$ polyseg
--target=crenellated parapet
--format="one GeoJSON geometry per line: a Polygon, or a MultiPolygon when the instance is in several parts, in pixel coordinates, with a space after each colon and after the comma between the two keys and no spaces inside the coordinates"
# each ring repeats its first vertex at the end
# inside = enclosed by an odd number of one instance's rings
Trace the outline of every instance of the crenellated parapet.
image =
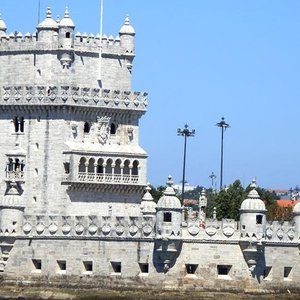
{"type": "Polygon", "coordinates": [[[64,237],[71,238],[90,238],[94,237],[101,238],[124,239],[139,239],[144,238],[146,239],[153,238],[155,233],[154,231],[155,219],[150,216],[113,216],[109,214],[107,215],[72,216],[50,215],[25,215],[21,235],[29,237],[55,237],[60,238],[64,237]]]}
{"type": "MultiPolygon", "coordinates": [[[[135,56],[134,52],[126,50],[121,44],[120,35],[115,36],[109,35],[110,36],[103,35],[101,39],[99,34],[95,35],[91,33],[90,34],[82,33],[77,32],[75,36],[74,41],[74,47],[71,47],[73,51],[79,54],[84,53],[99,54],[100,44],[102,48],[102,54],[105,58],[106,55],[116,55],[120,56],[124,55],[129,56],[135,56]]],[[[49,47],[49,42],[38,41],[36,32],[23,34],[20,32],[15,32],[8,35],[4,35],[0,37],[0,53],[6,52],[4,53],[15,52],[31,52],[33,51],[37,53],[43,51],[51,52],[59,50],[59,42],[58,38],[54,38],[51,42],[51,47],[49,47]]]]}
{"type": "Polygon", "coordinates": [[[295,224],[292,220],[291,222],[287,221],[274,221],[272,222],[267,222],[266,226],[265,237],[265,241],[267,242],[278,243],[282,243],[297,242],[298,234],[295,228],[295,224]]]}
{"type": "Polygon", "coordinates": [[[206,219],[206,223],[205,226],[200,226],[201,223],[199,218],[192,220],[188,220],[187,225],[183,230],[182,234],[184,239],[190,239],[190,238],[210,240],[239,240],[240,234],[239,226],[238,222],[232,219],[224,219],[220,220],[214,219],[206,219]]]}
{"type": "Polygon", "coordinates": [[[101,89],[98,87],[84,87],[69,85],[46,86],[38,85],[7,85],[3,86],[0,86],[0,105],[31,105],[52,105],[95,107],[114,109],[136,110],[137,111],[145,112],[147,108],[147,93],[146,93],[105,89],[101,89]]]}

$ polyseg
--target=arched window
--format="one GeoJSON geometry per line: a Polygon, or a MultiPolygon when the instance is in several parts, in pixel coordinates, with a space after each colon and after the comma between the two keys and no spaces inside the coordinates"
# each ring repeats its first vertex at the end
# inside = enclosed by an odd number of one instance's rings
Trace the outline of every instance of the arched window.
{"type": "Polygon", "coordinates": [[[116,161],[115,166],[114,173],[117,175],[121,174],[121,160],[119,159],[117,160],[116,161]]]}
{"type": "Polygon", "coordinates": [[[94,173],[94,166],[95,162],[94,158],[90,158],[88,166],[88,173],[94,173]]]}
{"type": "Polygon", "coordinates": [[[133,162],[132,175],[138,175],[138,168],[139,162],[136,160],[133,162]]]}
{"type": "Polygon", "coordinates": [[[16,159],[15,162],[15,171],[20,171],[20,164],[19,159],[16,159]]]}
{"type": "Polygon", "coordinates": [[[13,171],[13,159],[10,158],[9,160],[8,167],[8,171],[13,171]]]}
{"type": "Polygon", "coordinates": [[[85,166],[86,160],[83,156],[80,160],[79,165],[79,172],[85,172],[85,166]]]}
{"type": "Polygon", "coordinates": [[[20,128],[20,132],[24,132],[24,118],[22,117],[21,116],[19,124],[20,128]]]}
{"type": "Polygon", "coordinates": [[[18,117],[14,117],[13,122],[14,122],[15,132],[19,132],[19,124],[18,117]]]}
{"type": "Polygon", "coordinates": [[[14,117],[13,122],[14,122],[15,132],[22,132],[23,134],[24,130],[24,117],[16,117],[18,116],[14,117]]]}
{"type": "Polygon", "coordinates": [[[128,160],[127,159],[124,163],[123,174],[128,175],[130,174],[130,172],[129,169],[130,171],[129,164],[130,166],[130,161],[128,160]]]}
{"type": "Polygon", "coordinates": [[[116,125],[113,123],[111,123],[110,128],[110,134],[115,135],[116,133],[116,125]]]}
{"type": "Polygon", "coordinates": [[[112,174],[112,160],[110,159],[107,160],[106,170],[106,174],[112,174]]]}
{"type": "Polygon", "coordinates": [[[97,173],[99,174],[103,174],[103,159],[98,159],[97,164],[97,173]]]}
{"type": "Polygon", "coordinates": [[[89,133],[90,131],[90,124],[87,122],[85,122],[84,125],[84,133],[89,133]]]}
{"type": "Polygon", "coordinates": [[[70,38],[71,37],[70,32],[66,32],[66,38],[70,38]]]}

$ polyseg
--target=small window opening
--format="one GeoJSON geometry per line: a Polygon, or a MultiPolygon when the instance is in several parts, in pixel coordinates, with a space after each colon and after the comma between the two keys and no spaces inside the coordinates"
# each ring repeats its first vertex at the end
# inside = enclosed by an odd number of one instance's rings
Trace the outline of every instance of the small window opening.
{"type": "Polygon", "coordinates": [[[116,133],[116,126],[113,122],[110,127],[110,134],[115,135],[116,133]]]}
{"type": "Polygon", "coordinates": [[[66,261],[64,260],[59,260],[57,261],[58,271],[66,271],[66,261]]]}
{"type": "Polygon", "coordinates": [[[291,273],[292,267],[284,267],[284,279],[288,279],[289,278],[291,273]]]}
{"type": "Polygon", "coordinates": [[[244,225],[242,225],[242,229],[245,230],[246,228],[246,226],[244,225]]]}
{"type": "Polygon", "coordinates": [[[19,159],[16,159],[15,162],[15,171],[20,171],[20,164],[19,159]]]}
{"type": "Polygon", "coordinates": [[[67,32],[66,34],[66,38],[70,38],[70,32],[67,32]]]}
{"type": "Polygon", "coordinates": [[[228,275],[231,268],[231,266],[229,265],[219,265],[217,266],[218,274],[219,275],[228,275]]]}
{"type": "Polygon", "coordinates": [[[149,273],[149,264],[147,263],[139,263],[139,265],[141,273],[149,273]]]}
{"type": "Polygon", "coordinates": [[[23,134],[24,130],[24,117],[16,117],[18,116],[14,117],[13,121],[14,123],[15,131],[16,133],[18,132],[22,132],[23,134]]]}
{"type": "Polygon", "coordinates": [[[85,122],[84,125],[84,133],[89,133],[90,131],[90,124],[87,122],[85,122]]]}
{"type": "Polygon", "coordinates": [[[198,264],[186,264],[185,267],[186,265],[186,270],[187,274],[195,274],[196,270],[197,270],[198,264]]]}
{"type": "Polygon", "coordinates": [[[272,267],[270,266],[266,266],[264,270],[264,276],[265,280],[266,278],[270,278],[271,272],[272,267]]]}
{"type": "Polygon", "coordinates": [[[262,222],[263,216],[261,215],[256,215],[256,224],[262,224],[262,222]]]}
{"type": "Polygon", "coordinates": [[[169,212],[165,212],[164,215],[164,222],[172,222],[172,214],[169,212]]]}
{"type": "Polygon", "coordinates": [[[65,174],[69,174],[70,172],[70,163],[64,163],[65,174]]]}
{"type": "Polygon", "coordinates": [[[91,261],[83,261],[84,269],[85,272],[92,272],[93,270],[93,262],[91,261]]]}
{"type": "Polygon", "coordinates": [[[114,273],[121,273],[121,262],[111,262],[111,265],[114,273]]]}
{"type": "Polygon", "coordinates": [[[19,124],[18,117],[16,117],[13,119],[15,130],[15,132],[19,132],[19,124]]]}
{"type": "Polygon", "coordinates": [[[32,260],[34,268],[34,269],[38,271],[41,271],[42,267],[42,263],[40,259],[34,259],[32,260]]]}

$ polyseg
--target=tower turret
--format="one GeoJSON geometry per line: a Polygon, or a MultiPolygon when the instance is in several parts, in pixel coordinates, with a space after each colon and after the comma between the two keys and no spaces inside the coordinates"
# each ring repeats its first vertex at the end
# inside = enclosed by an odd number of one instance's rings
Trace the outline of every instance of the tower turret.
{"type": "Polygon", "coordinates": [[[155,215],[157,206],[153,199],[152,195],[150,193],[151,189],[148,183],[148,185],[146,188],[146,192],[143,197],[141,203],[141,211],[143,215],[146,215],[144,216],[151,215],[149,216],[155,215]]]}
{"type": "Polygon", "coordinates": [[[132,62],[134,58],[135,54],[133,53],[135,52],[134,47],[134,41],[135,31],[133,27],[130,23],[129,16],[127,15],[125,19],[124,25],[121,28],[119,32],[121,48],[122,46],[125,50],[126,54],[126,62],[127,68],[128,68],[130,72],[132,67],[132,62]]]}
{"type": "Polygon", "coordinates": [[[56,21],[52,18],[52,14],[51,9],[52,8],[48,7],[46,13],[46,19],[41,22],[36,28],[37,28],[38,39],[39,41],[51,43],[54,39],[52,38],[57,35],[58,29],[58,25],[56,21]]]}
{"type": "Polygon", "coordinates": [[[8,187],[7,192],[0,203],[0,231],[5,234],[9,235],[12,234],[18,234],[22,225],[24,209],[25,207],[25,203],[21,195],[22,191],[19,185],[13,180],[8,182],[8,187]]]}
{"type": "Polygon", "coordinates": [[[250,237],[254,236],[260,239],[263,235],[265,230],[266,220],[266,215],[265,217],[266,210],[264,202],[260,198],[259,194],[256,190],[256,183],[254,179],[250,185],[251,189],[248,195],[248,198],[243,201],[240,208],[240,220],[241,230],[244,237],[250,237]]]}
{"type": "Polygon", "coordinates": [[[6,32],[7,28],[5,23],[2,19],[1,14],[0,15],[0,38],[5,37],[6,37],[6,32]]]}
{"type": "Polygon", "coordinates": [[[172,176],[169,176],[167,183],[168,186],[165,191],[163,195],[159,200],[157,204],[156,213],[156,232],[157,236],[161,236],[162,238],[182,236],[181,235],[182,208],[180,201],[176,196],[173,186],[172,176]]]}
{"type": "Polygon", "coordinates": [[[299,238],[300,234],[300,202],[298,202],[293,208],[293,221],[295,225],[295,230],[297,233],[299,238]]]}
{"type": "Polygon", "coordinates": [[[68,7],[66,7],[64,17],[59,23],[59,58],[61,62],[64,67],[69,67],[72,61],[74,61],[74,55],[73,51],[74,47],[74,32],[75,26],[69,14],[68,7]]]}

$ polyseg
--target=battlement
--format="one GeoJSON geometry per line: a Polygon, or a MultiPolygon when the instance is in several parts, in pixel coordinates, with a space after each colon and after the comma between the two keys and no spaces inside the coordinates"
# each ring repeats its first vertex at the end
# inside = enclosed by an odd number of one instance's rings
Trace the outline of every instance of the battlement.
{"type": "MultiPolygon", "coordinates": [[[[117,55],[134,56],[134,52],[128,50],[124,48],[121,44],[120,36],[113,37],[112,35],[103,35],[101,39],[99,33],[95,36],[92,32],[91,34],[77,32],[74,38],[74,45],[69,48],[76,52],[83,52],[99,53],[100,45],[102,46],[102,55],[117,55]]],[[[58,34],[56,33],[53,34],[53,39],[47,41],[39,40],[36,32],[32,33],[27,33],[24,35],[20,32],[13,32],[7,35],[0,36],[0,52],[9,52],[22,51],[26,52],[35,51],[44,51],[42,50],[55,51],[60,50],[59,43],[58,34]]]]}
{"type": "Polygon", "coordinates": [[[59,105],[93,107],[99,107],[119,109],[128,109],[145,112],[147,108],[147,93],[146,93],[105,89],[101,89],[98,87],[82,87],[70,85],[51,86],[23,85],[6,85],[4,86],[0,86],[0,105],[8,106],[15,105],[19,106],[20,105],[30,106],[35,105],[59,105]]]}
{"type": "Polygon", "coordinates": [[[46,215],[26,215],[24,218],[24,223],[21,234],[27,236],[42,236],[85,237],[89,238],[93,237],[111,237],[123,239],[140,238],[153,238],[155,234],[154,228],[155,222],[154,217],[142,216],[131,216],[127,217],[121,216],[112,216],[110,212],[108,215],[98,216],[100,215],[80,216],[68,216],[46,215]]]}

